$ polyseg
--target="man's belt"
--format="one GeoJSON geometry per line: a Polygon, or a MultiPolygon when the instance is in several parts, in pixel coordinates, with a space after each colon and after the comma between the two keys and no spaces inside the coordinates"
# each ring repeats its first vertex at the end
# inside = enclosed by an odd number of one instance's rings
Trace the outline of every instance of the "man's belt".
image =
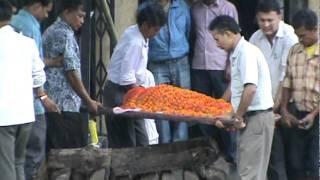
{"type": "Polygon", "coordinates": [[[246,115],[247,116],[253,116],[263,112],[271,112],[272,110],[272,108],[269,108],[265,110],[255,110],[246,112],[245,116],[246,115]]]}

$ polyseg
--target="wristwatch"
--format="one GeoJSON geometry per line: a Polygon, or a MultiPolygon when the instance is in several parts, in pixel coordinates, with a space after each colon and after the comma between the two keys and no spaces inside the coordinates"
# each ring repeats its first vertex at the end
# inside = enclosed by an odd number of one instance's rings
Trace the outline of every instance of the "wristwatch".
{"type": "Polygon", "coordinates": [[[44,94],[37,97],[42,101],[47,98],[48,98],[47,94],[44,94]]]}

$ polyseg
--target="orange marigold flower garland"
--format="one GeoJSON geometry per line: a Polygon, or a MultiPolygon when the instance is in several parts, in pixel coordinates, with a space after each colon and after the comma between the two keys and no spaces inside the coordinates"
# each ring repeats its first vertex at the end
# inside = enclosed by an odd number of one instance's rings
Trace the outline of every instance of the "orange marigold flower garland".
{"type": "Polygon", "coordinates": [[[189,90],[163,84],[154,87],[146,88],[139,87],[131,90],[126,94],[124,102],[121,108],[139,108],[146,112],[161,112],[166,114],[175,115],[189,116],[202,117],[212,117],[229,113],[232,111],[232,107],[230,103],[227,102],[222,99],[215,99],[206,95],[189,90]]]}

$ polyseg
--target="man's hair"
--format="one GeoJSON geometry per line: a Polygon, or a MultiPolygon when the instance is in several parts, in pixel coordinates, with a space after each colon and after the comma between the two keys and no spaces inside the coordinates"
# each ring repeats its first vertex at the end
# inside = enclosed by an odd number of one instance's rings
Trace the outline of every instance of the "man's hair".
{"type": "Polygon", "coordinates": [[[52,0],[22,0],[24,1],[20,1],[22,2],[22,6],[28,6],[32,5],[36,3],[39,3],[43,6],[48,6],[51,2],[52,4],[52,0]]]}
{"type": "Polygon", "coordinates": [[[12,11],[12,5],[6,0],[0,0],[0,21],[9,21],[11,18],[13,12],[12,11]]]}
{"type": "Polygon", "coordinates": [[[235,34],[240,33],[240,28],[235,19],[230,16],[226,15],[220,15],[222,16],[217,16],[216,18],[212,20],[209,26],[209,30],[212,31],[216,30],[217,31],[221,33],[223,33],[227,31],[230,31],[235,34]]]}
{"type": "Polygon", "coordinates": [[[166,22],[166,15],[161,5],[158,3],[154,1],[150,1],[149,3],[148,1],[143,3],[138,7],[137,14],[137,23],[140,27],[143,23],[146,23],[152,26],[163,26],[166,22]]]}
{"type": "Polygon", "coordinates": [[[279,0],[260,0],[257,5],[256,9],[256,13],[261,12],[267,13],[273,11],[274,11],[278,14],[281,14],[281,7],[279,2],[277,1],[279,0]]]}
{"type": "Polygon", "coordinates": [[[311,10],[307,9],[304,9],[299,11],[293,16],[292,23],[293,27],[296,29],[303,27],[308,30],[312,30],[316,28],[317,28],[318,18],[315,12],[311,10]]]}
{"type": "Polygon", "coordinates": [[[79,7],[84,5],[84,0],[60,0],[58,4],[59,9],[59,13],[63,12],[65,10],[78,10],[79,7]]]}

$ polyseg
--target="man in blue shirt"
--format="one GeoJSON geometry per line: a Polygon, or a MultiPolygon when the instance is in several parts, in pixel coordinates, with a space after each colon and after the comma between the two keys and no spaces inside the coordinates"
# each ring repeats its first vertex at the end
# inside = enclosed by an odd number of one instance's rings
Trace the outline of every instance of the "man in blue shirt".
{"type": "MultiPolygon", "coordinates": [[[[25,165],[25,172],[27,180],[31,179],[37,175],[38,169],[45,157],[46,128],[45,114],[45,110],[49,112],[55,112],[59,111],[58,107],[45,93],[42,87],[40,87],[35,94],[34,105],[36,120],[33,124],[33,126],[27,146],[26,160],[25,165]]],[[[35,40],[37,46],[39,51],[40,57],[44,60],[43,56],[42,45],[42,40],[40,28],[40,21],[41,21],[48,17],[48,13],[52,10],[52,4],[51,0],[25,0],[22,8],[12,19],[10,23],[13,27],[22,32],[22,34],[35,40]]]]}
{"type": "MultiPolygon", "coordinates": [[[[167,14],[167,24],[161,28],[159,34],[150,40],[149,49],[149,59],[148,68],[153,74],[155,78],[156,84],[169,84],[189,89],[190,87],[190,70],[188,58],[189,48],[189,38],[191,21],[190,14],[190,9],[184,0],[159,0],[167,14]]],[[[186,140],[188,139],[188,126],[186,122],[174,123],[166,121],[157,121],[157,128],[160,138],[160,143],[167,143],[175,141],[186,140]]]]}

